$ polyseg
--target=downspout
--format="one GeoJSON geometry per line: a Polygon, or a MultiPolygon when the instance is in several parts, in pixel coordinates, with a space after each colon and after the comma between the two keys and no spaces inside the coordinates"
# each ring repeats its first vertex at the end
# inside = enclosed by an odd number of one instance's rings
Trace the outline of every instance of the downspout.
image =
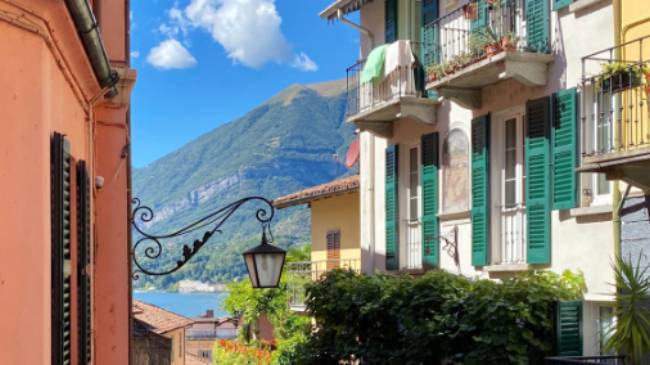
{"type": "Polygon", "coordinates": [[[83,45],[92,67],[96,78],[99,84],[102,89],[109,89],[107,96],[110,97],[116,96],[118,92],[115,86],[119,79],[117,72],[111,68],[107,54],[103,44],[98,24],[89,5],[87,0],[65,0],[68,11],[74,22],[77,31],[82,41],[83,45]]]}
{"type": "Polygon", "coordinates": [[[371,31],[368,29],[360,25],[355,23],[344,17],[343,11],[339,8],[337,11],[337,19],[353,28],[357,30],[361,33],[367,36],[370,40],[370,49],[374,48],[374,37],[371,31]]]}
{"type": "MultiPolygon", "coordinates": [[[[613,228],[614,250],[615,257],[616,259],[620,258],[622,245],[621,240],[621,212],[624,200],[621,197],[620,180],[615,180],[613,185],[612,202],[612,220],[613,228]]],[[[622,17],[621,0],[613,0],[614,24],[614,35],[615,55],[616,59],[620,59],[620,48],[618,47],[621,43],[621,33],[622,17]]],[[[626,194],[629,192],[629,184],[626,194]]]]}

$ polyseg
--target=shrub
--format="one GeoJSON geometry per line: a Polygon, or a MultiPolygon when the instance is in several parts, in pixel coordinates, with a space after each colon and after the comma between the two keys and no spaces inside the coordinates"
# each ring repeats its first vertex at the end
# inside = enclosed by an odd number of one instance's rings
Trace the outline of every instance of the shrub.
{"type": "Polygon", "coordinates": [[[500,282],[481,279],[470,279],[442,271],[433,271],[421,277],[366,276],[344,271],[331,271],[322,281],[309,285],[307,307],[319,327],[299,349],[296,363],[303,364],[349,362],[357,361],[361,364],[434,364],[443,362],[469,364],[542,364],[544,356],[551,353],[553,346],[553,309],[555,301],[579,298],[584,290],[583,277],[567,272],[562,276],[549,272],[528,273],[500,282]]]}

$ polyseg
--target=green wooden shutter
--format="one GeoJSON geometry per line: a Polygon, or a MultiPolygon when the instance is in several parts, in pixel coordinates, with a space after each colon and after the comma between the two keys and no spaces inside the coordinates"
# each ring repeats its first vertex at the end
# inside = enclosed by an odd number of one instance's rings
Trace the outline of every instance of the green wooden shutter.
{"type": "Polygon", "coordinates": [[[436,268],[439,264],[439,223],[437,215],[438,211],[438,181],[439,159],[438,149],[439,143],[439,133],[432,133],[421,136],[421,143],[422,147],[421,166],[422,206],[422,231],[423,267],[432,266],[436,268]]]}
{"type": "Polygon", "coordinates": [[[553,10],[557,11],[568,6],[574,2],[574,0],[553,0],[553,10]]]}
{"type": "Polygon", "coordinates": [[[477,12],[477,18],[470,20],[470,30],[473,32],[483,32],[488,25],[489,19],[489,7],[486,0],[476,0],[477,12]]]}
{"type": "Polygon", "coordinates": [[[387,147],[385,155],[386,159],[385,193],[386,229],[386,270],[395,270],[399,269],[398,247],[399,247],[399,230],[398,189],[398,145],[392,145],[387,147]]]}
{"type": "Polygon", "coordinates": [[[558,356],[582,356],[583,352],[582,327],[582,301],[566,301],[564,302],[558,302],[556,310],[556,344],[558,356]]]}
{"type": "Polygon", "coordinates": [[[78,319],[77,328],[79,347],[79,364],[90,364],[91,358],[91,278],[89,270],[91,249],[91,241],[90,180],[85,161],[78,161],[77,166],[77,237],[78,241],[77,252],[77,283],[78,287],[77,294],[78,308],[77,313],[78,319]]]}
{"type": "Polygon", "coordinates": [[[421,53],[422,63],[425,68],[433,64],[439,63],[438,38],[438,27],[432,23],[438,18],[438,0],[423,0],[421,14],[422,12],[421,35],[421,53]]]}
{"type": "Polygon", "coordinates": [[[53,365],[66,365],[71,363],[71,214],[71,168],[72,162],[70,154],[70,145],[62,134],[54,133],[51,142],[51,202],[52,248],[51,265],[52,309],[51,313],[52,323],[52,347],[51,352],[53,365]]]}
{"type": "Polygon", "coordinates": [[[472,264],[475,266],[482,266],[487,265],[488,259],[490,236],[490,196],[489,192],[490,188],[489,173],[489,115],[483,115],[472,120],[472,165],[471,169],[472,177],[472,208],[471,212],[472,228],[472,264]]]}
{"type": "Polygon", "coordinates": [[[546,53],[550,51],[550,17],[549,4],[548,0],[526,0],[526,7],[525,11],[526,17],[527,47],[529,51],[536,52],[546,53]]]}
{"type": "Polygon", "coordinates": [[[527,233],[528,255],[528,264],[549,264],[551,255],[550,238],[550,192],[550,145],[549,141],[550,133],[550,97],[544,97],[536,100],[528,101],[526,109],[526,127],[527,133],[525,147],[526,182],[527,233]]]}
{"type": "Polygon", "coordinates": [[[553,119],[552,137],[553,171],[553,209],[568,209],[576,207],[577,203],[577,179],[576,175],[577,159],[577,124],[578,120],[577,95],[576,88],[560,90],[555,97],[553,119]]]}
{"type": "Polygon", "coordinates": [[[391,43],[397,40],[398,30],[398,0],[385,0],[385,43],[391,43]]]}

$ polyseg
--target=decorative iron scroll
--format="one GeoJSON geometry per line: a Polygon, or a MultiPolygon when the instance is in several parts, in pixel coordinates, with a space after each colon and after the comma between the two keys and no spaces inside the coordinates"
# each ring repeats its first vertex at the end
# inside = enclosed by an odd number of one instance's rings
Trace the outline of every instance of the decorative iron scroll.
{"type": "Polygon", "coordinates": [[[215,233],[223,233],[220,229],[225,222],[243,205],[248,202],[257,202],[265,205],[256,211],[255,217],[262,227],[263,233],[267,231],[272,243],[272,235],[270,229],[270,223],[274,216],[275,211],[271,202],[265,198],[257,196],[253,196],[238,200],[178,230],[165,234],[153,234],[145,232],[142,225],[153,221],[155,212],[149,207],[141,204],[140,198],[132,198],[133,209],[130,220],[134,229],[141,235],[133,245],[131,253],[133,262],[137,268],[132,272],[133,279],[138,280],[140,273],[155,276],[168,275],[178,270],[186,264],[207,242],[215,233]],[[144,249],[144,257],[148,260],[155,260],[161,257],[164,249],[162,242],[169,239],[180,237],[196,232],[207,227],[201,239],[196,239],[191,246],[187,244],[183,245],[183,257],[176,261],[175,267],[160,271],[153,271],[145,268],[136,254],[138,247],[142,245],[144,249]]]}
{"type": "Polygon", "coordinates": [[[459,266],[459,259],[458,246],[457,248],[458,242],[458,226],[454,226],[452,230],[447,233],[452,235],[452,238],[449,238],[442,235],[438,236],[440,240],[444,241],[444,245],[443,245],[442,249],[446,251],[449,256],[454,259],[455,266],[459,266]]]}

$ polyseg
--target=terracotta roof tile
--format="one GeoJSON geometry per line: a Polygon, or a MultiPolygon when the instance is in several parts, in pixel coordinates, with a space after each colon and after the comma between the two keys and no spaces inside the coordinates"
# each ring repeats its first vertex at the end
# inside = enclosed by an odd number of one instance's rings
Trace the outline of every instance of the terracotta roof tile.
{"type": "Polygon", "coordinates": [[[153,333],[160,334],[165,333],[182,327],[186,327],[194,322],[190,319],[151,304],[136,300],[133,300],[133,314],[136,319],[150,326],[153,333]]]}
{"type": "Polygon", "coordinates": [[[358,191],[359,187],[359,175],[354,175],[309,188],[304,190],[286,195],[273,200],[273,205],[280,209],[292,206],[304,204],[314,200],[320,199],[348,192],[358,191]]]}

